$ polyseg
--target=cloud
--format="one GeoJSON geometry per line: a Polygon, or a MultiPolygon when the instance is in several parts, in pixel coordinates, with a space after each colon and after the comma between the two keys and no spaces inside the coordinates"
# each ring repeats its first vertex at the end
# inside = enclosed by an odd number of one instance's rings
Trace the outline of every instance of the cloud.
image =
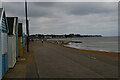
{"type": "MultiPolygon", "coordinates": [[[[118,4],[115,2],[29,2],[28,5],[28,14],[30,21],[30,34],[40,33],[49,34],[67,34],[72,33],[89,34],[93,34],[112,35],[117,35],[118,29],[118,24],[117,26],[118,20],[118,4]]],[[[24,4],[23,2],[17,3],[12,2],[3,3],[6,10],[7,15],[12,16],[17,16],[21,17],[19,18],[21,22],[25,22],[24,16],[25,18],[24,9],[24,4]]]]}
{"type": "MultiPolygon", "coordinates": [[[[118,2],[120,0],[26,0],[29,2],[118,2]]],[[[0,1],[9,2],[24,2],[24,0],[2,0],[0,1]]]]}
{"type": "Polygon", "coordinates": [[[24,6],[23,2],[3,2],[3,8],[5,8],[6,13],[9,13],[6,15],[11,16],[17,16],[21,17],[25,15],[24,10],[24,6]]]}

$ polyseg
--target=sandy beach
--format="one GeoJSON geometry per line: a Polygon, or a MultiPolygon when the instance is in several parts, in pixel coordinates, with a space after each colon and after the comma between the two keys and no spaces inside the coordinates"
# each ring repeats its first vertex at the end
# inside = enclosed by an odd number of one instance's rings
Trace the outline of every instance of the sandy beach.
{"type": "Polygon", "coordinates": [[[111,58],[117,60],[118,60],[118,57],[120,57],[120,53],[109,52],[101,51],[91,50],[79,49],[65,46],[63,45],[67,45],[71,42],[76,42],[74,41],[67,41],[59,40],[59,44],[57,43],[58,41],[56,40],[52,41],[54,40],[49,40],[51,41],[47,41],[50,43],[59,45],[66,48],[68,48],[80,51],[83,52],[81,51],[85,52],[89,52],[91,54],[96,54],[101,55],[105,57],[111,58]]]}

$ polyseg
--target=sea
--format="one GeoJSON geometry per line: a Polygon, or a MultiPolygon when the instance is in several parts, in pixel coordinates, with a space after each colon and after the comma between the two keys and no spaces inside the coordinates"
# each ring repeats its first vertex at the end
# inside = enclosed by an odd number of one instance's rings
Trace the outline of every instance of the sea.
{"type": "Polygon", "coordinates": [[[55,39],[50,39],[53,40],[58,40],[73,41],[80,41],[83,43],[74,43],[72,42],[67,45],[63,45],[65,46],[79,49],[89,50],[102,51],[109,52],[120,53],[120,50],[118,48],[118,37],[82,37],[78,38],[69,38],[55,39]]]}

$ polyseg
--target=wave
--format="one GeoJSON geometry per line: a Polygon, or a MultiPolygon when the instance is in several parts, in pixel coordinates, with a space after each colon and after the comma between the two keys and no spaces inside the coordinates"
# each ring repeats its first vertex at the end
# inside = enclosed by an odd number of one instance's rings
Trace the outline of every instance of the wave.
{"type": "Polygon", "coordinates": [[[73,48],[80,49],[88,50],[99,51],[109,52],[120,53],[120,51],[114,51],[102,49],[99,49],[95,48],[97,49],[93,48],[95,49],[88,47],[81,47],[77,45],[72,45],[71,43],[68,45],[64,45],[64,46],[73,48]]]}

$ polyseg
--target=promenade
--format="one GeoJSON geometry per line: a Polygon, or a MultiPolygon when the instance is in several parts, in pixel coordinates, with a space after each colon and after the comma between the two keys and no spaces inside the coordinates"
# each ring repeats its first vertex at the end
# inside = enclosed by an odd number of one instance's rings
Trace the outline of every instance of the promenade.
{"type": "Polygon", "coordinates": [[[26,59],[27,60],[19,62],[20,61],[18,61],[14,69],[9,70],[4,79],[9,78],[117,78],[118,76],[118,60],[113,58],[106,57],[102,55],[94,54],[89,53],[89,52],[77,50],[69,48],[62,47],[62,46],[46,42],[42,43],[40,41],[30,42],[30,51],[28,55],[26,52],[24,56],[26,59]]]}

